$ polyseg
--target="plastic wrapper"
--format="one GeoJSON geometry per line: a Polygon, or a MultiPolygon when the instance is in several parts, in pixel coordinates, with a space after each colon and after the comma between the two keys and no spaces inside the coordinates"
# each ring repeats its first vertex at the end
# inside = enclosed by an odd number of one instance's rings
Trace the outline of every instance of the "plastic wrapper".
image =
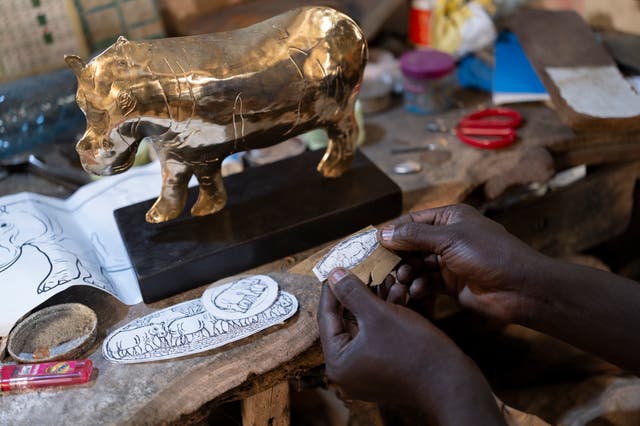
{"type": "Polygon", "coordinates": [[[494,43],[496,36],[496,30],[491,16],[495,10],[492,0],[477,0],[469,2],[462,0],[437,0],[431,19],[431,47],[451,54],[457,57],[461,57],[468,53],[480,50],[494,43]]]}

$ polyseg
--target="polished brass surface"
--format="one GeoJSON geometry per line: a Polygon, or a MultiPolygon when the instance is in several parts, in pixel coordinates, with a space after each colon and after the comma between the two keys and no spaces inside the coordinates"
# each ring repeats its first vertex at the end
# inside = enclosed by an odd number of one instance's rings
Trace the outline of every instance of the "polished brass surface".
{"type": "Polygon", "coordinates": [[[272,145],[315,128],[325,128],[329,137],[328,148],[317,169],[326,177],[339,177],[350,165],[354,153],[358,130],[354,113],[354,103],[360,87],[367,58],[366,42],[360,28],[346,15],[325,7],[307,7],[294,10],[243,29],[222,33],[139,42],[131,42],[122,38],[85,65],[78,56],[66,56],[66,61],[78,77],[77,102],[87,117],[87,129],[76,148],[85,169],[93,174],[108,175],[126,171],[133,163],[138,144],[144,137],[150,140],[162,163],[162,192],[146,216],[147,222],[163,222],[178,216],[185,206],[188,180],[195,173],[200,185],[198,200],[190,211],[194,215],[205,215],[219,211],[226,204],[226,194],[220,172],[221,161],[231,153],[272,145]]]}

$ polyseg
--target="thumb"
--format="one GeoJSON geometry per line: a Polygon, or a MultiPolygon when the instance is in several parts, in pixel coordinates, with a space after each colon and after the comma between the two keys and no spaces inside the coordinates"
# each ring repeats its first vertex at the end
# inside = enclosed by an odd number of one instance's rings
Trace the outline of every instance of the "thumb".
{"type": "Polygon", "coordinates": [[[383,302],[373,294],[361,280],[346,269],[342,268],[335,268],[329,275],[328,280],[331,291],[341,304],[358,318],[369,316],[378,305],[383,302]]]}
{"type": "Polygon", "coordinates": [[[384,226],[379,232],[378,237],[381,244],[386,248],[398,251],[418,251],[438,254],[442,254],[444,248],[448,246],[452,240],[451,230],[446,226],[437,226],[421,223],[412,223],[401,224],[384,226]]]}

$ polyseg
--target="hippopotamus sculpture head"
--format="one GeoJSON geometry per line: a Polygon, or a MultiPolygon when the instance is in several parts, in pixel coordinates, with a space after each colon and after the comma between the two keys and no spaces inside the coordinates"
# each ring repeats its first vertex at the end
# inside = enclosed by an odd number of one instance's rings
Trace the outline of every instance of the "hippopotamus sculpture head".
{"type": "Polygon", "coordinates": [[[143,135],[136,132],[134,113],[137,105],[130,82],[132,78],[139,78],[139,65],[134,65],[127,51],[128,40],[121,36],[116,43],[92,61],[86,64],[76,55],[65,55],[66,62],[76,75],[78,79],[77,103],[86,116],[87,126],[85,133],[75,147],[86,170],[97,175],[109,175],[126,171],[133,164],[138,145],[143,135]]]}

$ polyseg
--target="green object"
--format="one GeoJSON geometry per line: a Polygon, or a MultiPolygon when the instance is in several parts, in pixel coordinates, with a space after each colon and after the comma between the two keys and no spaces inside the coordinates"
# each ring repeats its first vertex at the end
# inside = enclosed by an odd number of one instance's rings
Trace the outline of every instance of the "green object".
{"type": "Polygon", "coordinates": [[[138,166],[146,164],[152,161],[151,160],[149,150],[150,150],[148,140],[143,139],[139,145],[134,162],[133,166],[138,166]]]}
{"type": "MultiPolygon", "coordinates": [[[[318,150],[326,147],[328,143],[328,137],[325,131],[321,129],[316,129],[299,136],[299,137],[308,148],[310,150],[318,150]]],[[[363,144],[366,138],[364,123],[364,118],[360,101],[358,100],[355,105],[355,113],[359,131],[358,136],[357,145],[359,146],[363,144]]]]}
{"type": "Polygon", "coordinates": [[[47,23],[46,15],[42,14],[38,14],[40,15],[37,15],[38,24],[41,26],[45,26],[47,23]]]}

